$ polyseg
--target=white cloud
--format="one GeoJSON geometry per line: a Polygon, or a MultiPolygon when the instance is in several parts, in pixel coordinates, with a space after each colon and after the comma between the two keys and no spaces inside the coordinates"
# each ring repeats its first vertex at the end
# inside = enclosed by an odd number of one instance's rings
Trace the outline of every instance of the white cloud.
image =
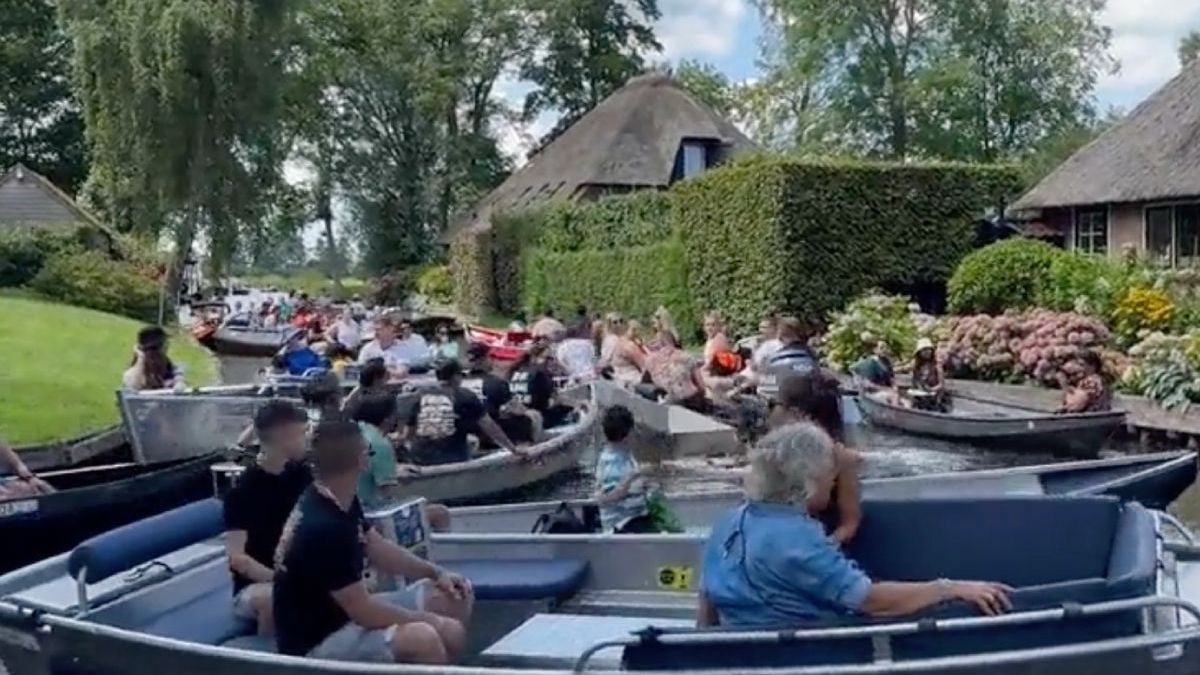
{"type": "Polygon", "coordinates": [[[1115,101],[1127,106],[1135,104],[1175,75],[1179,69],[1177,50],[1179,39],[1200,24],[1200,0],[1109,0],[1100,21],[1112,29],[1113,35],[1111,54],[1120,64],[1119,72],[1101,77],[1097,93],[1102,101],[1115,101]]]}
{"type": "Polygon", "coordinates": [[[662,17],[655,26],[657,35],[664,48],[663,55],[673,61],[681,58],[696,57],[710,59],[729,55],[739,47],[739,34],[742,20],[750,10],[747,0],[661,0],[660,7],[662,17]]]}

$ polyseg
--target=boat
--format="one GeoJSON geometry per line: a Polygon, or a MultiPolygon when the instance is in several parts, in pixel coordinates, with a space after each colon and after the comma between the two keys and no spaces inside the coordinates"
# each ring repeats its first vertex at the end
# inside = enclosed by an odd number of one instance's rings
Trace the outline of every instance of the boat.
{"type": "Polygon", "coordinates": [[[761,629],[695,629],[702,534],[545,536],[529,534],[429,534],[415,503],[370,515],[400,543],[471,580],[476,599],[463,663],[453,670],[407,665],[355,664],[277,655],[271,639],[251,635],[251,627],[233,617],[231,583],[223,546],[220,502],[212,498],[91,538],[68,552],[0,577],[0,658],[14,673],[173,675],[296,675],[312,673],[508,675],[595,672],[710,672],[785,675],[843,674],[990,675],[1000,672],[1173,675],[1200,671],[1199,547],[1185,528],[1170,516],[1127,502],[1099,497],[865,501],[863,527],[845,550],[870,576],[891,579],[982,578],[1010,584],[1012,611],[989,618],[958,602],[945,603],[918,614],[887,619],[848,617],[761,629]]]}
{"type": "MultiPolygon", "coordinates": [[[[252,420],[256,411],[277,393],[250,385],[203,389],[192,392],[153,391],[149,392],[118,392],[118,401],[136,460],[143,463],[174,461],[203,456],[233,446],[252,420]]],[[[404,483],[406,490],[436,501],[453,503],[501,496],[543,481],[577,466],[583,453],[596,444],[599,409],[593,402],[590,386],[581,386],[562,394],[583,403],[578,421],[546,430],[546,440],[527,448],[528,460],[500,450],[462,462],[420,468],[420,474],[404,483]]]]}
{"type": "Polygon", "coordinates": [[[469,342],[487,345],[489,349],[489,355],[492,359],[503,362],[514,362],[520,360],[528,351],[533,339],[531,334],[526,331],[499,330],[475,325],[468,325],[465,329],[465,335],[469,342]]]}
{"type": "Polygon", "coordinates": [[[200,457],[195,459],[148,466],[130,462],[44,471],[38,476],[58,490],[51,494],[0,501],[0,541],[7,542],[0,550],[0,570],[7,571],[66,550],[88,537],[207,496],[213,489],[208,469],[214,457],[200,457]]]}
{"type": "MultiPolygon", "coordinates": [[[[891,499],[1029,496],[1111,496],[1162,511],[1194,483],[1197,473],[1197,453],[1179,451],[1044,465],[912,476],[866,479],[862,483],[863,498],[869,500],[891,499]]],[[[528,532],[542,515],[553,513],[565,504],[588,522],[589,511],[596,509],[595,501],[583,499],[456,507],[451,510],[454,533],[528,532]]],[[[686,531],[705,531],[716,515],[740,503],[744,497],[741,488],[731,488],[665,495],[665,499],[686,531]]]]}
{"type": "Polygon", "coordinates": [[[704,456],[736,453],[741,448],[736,429],[717,420],[680,406],[661,403],[649,400],[612,381],[596,380],[593,385],[598,403],[604,408],[623,404],[633,415],[642,438],[638,450],[638,458],[643,461],[659,461],[694,456],[704,456]]]}
{"type": "Polygon", "coordinates": [[[282,326],[271,328],[255,328],[225,324],[217,328],[210,336],[211,349],[218,354],[229,356],[271,357],[278,353],[291,337],[303,330],[292,326],[282,326]]]}
{"type": "Polygon", "coordinates": [[[895,429],[906,433],[950,439],[984,445],[995,445],[1038,452],[1054,451],[1083,456],[1094,456],[1108,437],[1124,423],[1125,413],[1121,411],[1067,414],[1054,414],[1039,410],[956,395],[952,396],[952,413],[933,412],[893,404],[876,395],[859,395],[856,400],[864,418],[873,425],[895,429]]]}

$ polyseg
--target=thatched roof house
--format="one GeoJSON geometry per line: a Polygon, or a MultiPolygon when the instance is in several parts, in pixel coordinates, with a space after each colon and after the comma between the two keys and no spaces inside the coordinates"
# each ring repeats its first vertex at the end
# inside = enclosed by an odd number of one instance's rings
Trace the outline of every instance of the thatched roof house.
{"type": "Polygon", "coordinates": [[[528,162],[460,218],[445,238],[449,240],[464,231],[488,230],[492,213],[523,208],[554,199],[585,199],[646,188],[664,188],[724,160],[728,156],[753,148],[754,144],[727,120],[689,94],[674,79],[661,73],[634,77],[530,158],[528,162]]]}
{"type": "Polygon", "coordinates": [[[1064,234],[1069,247],[1112,255],[1129,248],[1146,251],[1149,255],[1174,264],[1200,264],[1200,63],[1184,67],[1181,73],[1145,100],[1125,118],[1067,160],[1014,204],[1013,210],[1040,211],[1041,221],[1064,234]]]}

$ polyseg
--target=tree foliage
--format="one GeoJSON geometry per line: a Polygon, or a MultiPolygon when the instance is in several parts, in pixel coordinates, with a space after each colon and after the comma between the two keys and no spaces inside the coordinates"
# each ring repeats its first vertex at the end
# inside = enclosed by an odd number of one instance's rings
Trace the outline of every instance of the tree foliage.
{"type": "Polygon", "coordinates": [[[762,113],[754,116],[768,125],[768,138],[781,137],[804,149],[814,127],[817,139],[836,148],[895,157],[921,156],[985,162],[1016,157],[1066,129],[1077,127],[1094,117],[1090,102],[1099,75],[1113,65],[1107,54],[1111,34],[1098,22],[1103,0],[849,0],[832,4],[821,0],[761,0],[760,5],[776,40],[768,42],[767,75],[756,89],[766,99],[750,107],[762,113]],[[781,88],[794,92],[791,97],[778,95],[781,88]],[[825,110],[813,105],[822,100],[829,102],[825,110]]]}
{"type": "Polygon", "coordinates": [[[684,89],[724,117],[730,117],[735,113],[738,106],[738,95],[735,86],[726,75],[710,63],[693,60],[682,60],[674,71],[674,77],[684,89]]]}
{"type": "Polygon", "coordinates": [[[561,112],[562,118],[547,140],[554,137],[644,68],[644,53],[662,50],[653,32],[652,23],[661,17],[657,0],[528,0],[537,41],[521,69],[522,76],[536,87],[526,98],[524,112],[527,119],[549,110],[561,112]]]}
{"type": "Polygon", "coordinates": [[[1191,31],[1181,39],[1178,48],[1178,53],[1181,65],[1186,66],[1192,63],[1200,52],[1200,31],[1191,31]]]}
{"type": "Polygon", "coordinates": [[[0,171],[20,162],[46,176],[57,185],[73,193],[82,183],[88,171],[83,136],[83,125],[78,103],[71,89],[70,74],[71,43],[58,27],[55,6],[48,0],[0,0],[0,171]]]}
{"type": "Polygon", "coordinates": [[[169,230],[176,239],[178,255],[184,255],[196,237],[207,237],[212,258],[219,269],[233,257],[241,227],[259,219],[278,184],[284,151],[280,121],[294,35],[294,0],[221,0],[216,2],[121,0],[99,3],[88,0],[63,0],[59,5],[67,31],[73,39],[75,87],[82,102],[93,166],[86,187],[93,204],[119,229],[155,235],[169,230]]]}

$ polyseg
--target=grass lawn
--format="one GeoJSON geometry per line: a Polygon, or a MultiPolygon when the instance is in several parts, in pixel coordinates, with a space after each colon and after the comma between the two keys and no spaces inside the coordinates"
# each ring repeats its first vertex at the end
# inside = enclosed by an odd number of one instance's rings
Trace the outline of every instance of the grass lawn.
{"type": "MultiPolygon", "coordinates": [[[[131,319],[80,308],[21,297],[0,297],[0,344],[5,362],[0,367],[0,436],[13,445],[27,445],[69,438],[110,426],[119,420],[114,392],[119,388],[122,374],[130,364],[135,337],[142,324],[131,319]]],[[[208,385],[216,381],[216,364],[207,351],[189,337],[179,336],[171,342],[170,357],[184,368],[188,385],[208,385]]]]}

